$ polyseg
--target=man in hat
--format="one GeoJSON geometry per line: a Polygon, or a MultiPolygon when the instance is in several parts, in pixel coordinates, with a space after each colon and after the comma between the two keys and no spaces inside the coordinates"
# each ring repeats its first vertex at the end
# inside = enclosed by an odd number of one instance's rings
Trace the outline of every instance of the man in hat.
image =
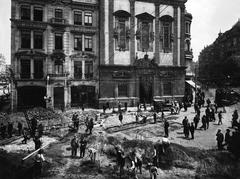
{"type": "Polygon", "coordinates": [[[216,135],[218,137],[216,138],[217,142],[218,150],[222,150],[223,148],[224,135],[222,133],[220,129],[218,129],[218,131],[216,135]]]}

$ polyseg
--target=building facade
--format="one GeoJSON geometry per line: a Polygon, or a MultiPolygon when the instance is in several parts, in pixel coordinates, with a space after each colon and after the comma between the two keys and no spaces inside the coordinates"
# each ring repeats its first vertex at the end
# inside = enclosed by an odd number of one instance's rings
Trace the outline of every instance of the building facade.
{"type": "Polygon", "coordinates": [[[12,109],[19,109],[29,107],[40,106],[53,108],[60,107],[70,107],[86,105],[89,106],[94,106],[98,98],[98,77],[99,47],[99,21],[98,0],[43,0],[39,1],[35,0],[12,0],[11,27],[11,63],[15,79],[12,88],[12,109]]]}
{"type": "Polygon", "coordinates": [[[186,40],[185,25],[186,20],[185,7],[186,0],[175,0],[171,1],[165,0],[102,0],[100,3],[100,46],[99,85],[99,105],[101,106],[107,102],[112,103],[115,105],[119,102],[134,105],[140,102],[150,103],[154,101],[168,98],[181,99],[184,97],[185,88],[186,62],[186,58],[189,58],[185,52],[185,44],[186,40]]]}
{"type": "Polygon", "coordinates": [[[223,33],[220,32],[218,36],[214,42],[202,50],[199,56],[199,79],[204,85],[211,86],[216,86],[223,87],[226,85],[240,86],[240,20],[229,30],[223,33]]]}

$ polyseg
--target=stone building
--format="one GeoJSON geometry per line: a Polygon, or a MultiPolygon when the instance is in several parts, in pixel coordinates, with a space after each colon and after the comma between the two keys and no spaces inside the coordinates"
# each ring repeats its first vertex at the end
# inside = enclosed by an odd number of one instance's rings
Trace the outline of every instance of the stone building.
{"type": "Polygon", "coordinates": [[[82,106],[83,103],[87,106],[94,106],[98,98],[98,74],[99,50],[99,23],[98,0],[12,0],[11,27],[11,63],[15,78],[15,82],[12,86],[12,109],[18,109],[37,106],[57,107],[61,107],[82,106]]]}
{"type": "Polygon", "coordinates": [[[199,80],[204,84],[208,86],[218,86],[223,87],[226,85],[230,85],[239,86],[240,84],[240,27],[240,21],[238,21],[231,29],[223,33],[219,32],[218,36],[214,42],[202,50],[199,56],[199,80]]]}
{"type": "MultiPolygon", "coordinates": [[[[191,17],[185,14],[185,4],[188,0],[173,0],[171,1],[163,0],[100,0],[100,45],[99,86],[99,102],[100,106],[107,102],[115,104],[119,102],[134,105],[140,102],[150,103],[154,100],[169,99],[169,98],[182,99],[185,91],[186,59],[192,58],[185,53],[186,34],[185,29],[187,24],[185,24],[187,17],[191,22],[191,17]]],[[[191,52],[189,48],[187,52],[191,52]]]]}

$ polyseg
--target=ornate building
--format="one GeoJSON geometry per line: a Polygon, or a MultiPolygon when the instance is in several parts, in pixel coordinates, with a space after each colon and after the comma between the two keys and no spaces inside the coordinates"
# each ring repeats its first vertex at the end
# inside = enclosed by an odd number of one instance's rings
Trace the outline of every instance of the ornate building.
{"type": "Polygon", "coordinates": [[[230,85],[239,86],[240,84],[240,21],[238,21],[231,29],[223,33],[220,32],[216,40],[210,45],[204,48],[201,52],[199,56],[199,79],[204,85],[211,86],[216,85],[222,87],[226,85],[230,85]]]}
{"type": "Polygon", "coordinates": [[[99,47],[99,23],[98,0],[12,0],[11,29],[11,63],[15,78],[15,82],[12,86],[12,109],[18,109],[37,106],[58,107],[66,107],[86,105],[91,106],[95,105],[98,97],[98,77],[99,47]]]}
{"type": "MultiPolygon", "coordinates": [[[[103,0],[100,3],[100,33],[100,48],[105,50],[100,51],[99,80],[99,102],[100,106],[107,102],[116,104],[118,102],[124,103],[126,102],[130,105],[134,105],[139,102],[145,102],[150,103],[154,100],[164,99],[169,98],[182,99],[185,89],[186,59],[192,59],[185,51],[185,45],[191,37],[187,36],[184,29],[190,27],[184,22],[191,22],[191,17],[185,13],[185,4],[188,0],[174,0],[170,1],[166,0],[103,0]]],[[[191,52],[189,46],[186,52],[191,52]]]]}

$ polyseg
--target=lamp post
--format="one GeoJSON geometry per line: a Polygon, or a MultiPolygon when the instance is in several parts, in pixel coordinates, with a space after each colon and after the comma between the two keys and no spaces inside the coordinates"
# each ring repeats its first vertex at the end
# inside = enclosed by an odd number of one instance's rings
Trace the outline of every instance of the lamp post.
{"type": "Polygon", "coordinates": [[[51,98],[49,95],[48,97],[49,85],[50,76],[48,74],[46,80],[47,80],[47,84],[46,89],[47,87],[46,92],[46,96],[45,94],[44,99],[46,103],[46,108],[49,108],[49,102],[51,102],[51,98]]]}

